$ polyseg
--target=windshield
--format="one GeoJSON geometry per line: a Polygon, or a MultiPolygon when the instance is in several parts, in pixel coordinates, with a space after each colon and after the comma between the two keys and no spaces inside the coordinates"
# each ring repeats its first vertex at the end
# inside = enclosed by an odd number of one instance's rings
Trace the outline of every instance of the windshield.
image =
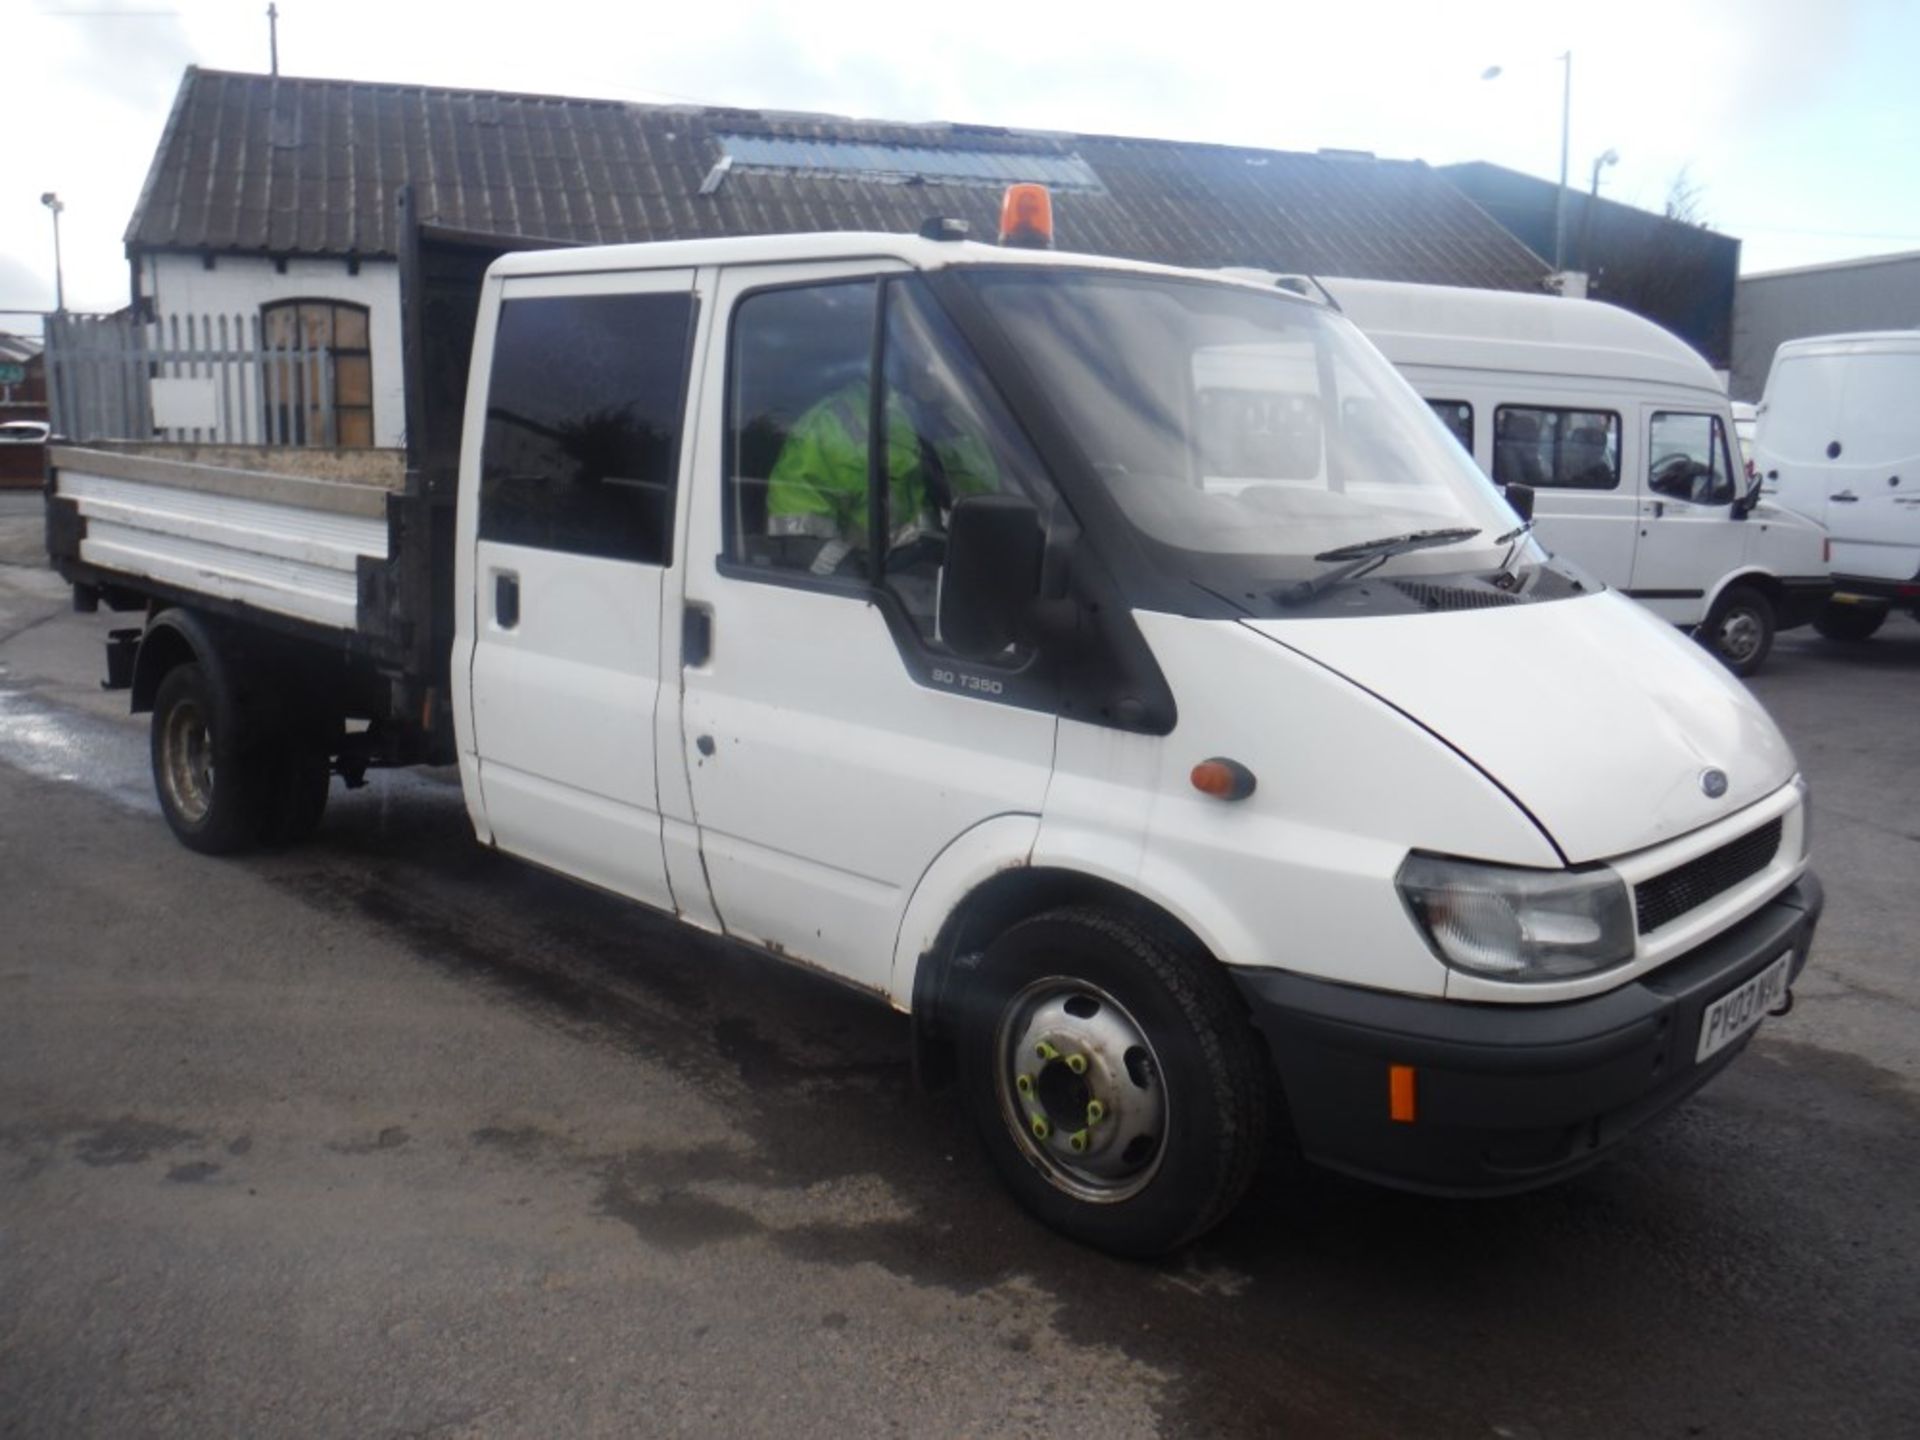
{"type": "Polygon", "coordinates": [[[1091,271],[1025,271],[984,267],[968,272],[968,281],[1029,364],[1133,529],[1196,582],[1226,588],[1299,581],[1327,569],[1326,552],[1424,531],[1473,531],[1473,536],[1390,556],[1383,562],[1393,575],[1495,568],[1506,555],[1516,517],[1426,404],[1345,320],[1320,306],[1250,289],[1172,278],[1091,271]]]}

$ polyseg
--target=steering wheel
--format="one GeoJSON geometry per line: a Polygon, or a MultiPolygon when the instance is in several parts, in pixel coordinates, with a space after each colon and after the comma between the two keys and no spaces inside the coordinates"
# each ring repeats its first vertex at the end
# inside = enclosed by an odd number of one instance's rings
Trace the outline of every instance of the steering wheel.
{"type": "Polygon", "coordinates": [[[1710,467],[1684,452],[1676,452],[1659,458],[1654,463],[1649,484],[1655,489],[1679,499],[1692,499],[1693,480],[1710,473],[1710,467]]]}
{"type": "Polygon", "coordinates": [[[886,568],[889,573],[896,573],[924,568],[929,571],[937,570],[945,561],[947,542],[945,536],[923,533],[901,544],[892,546],[887,553],[886,568]]]}

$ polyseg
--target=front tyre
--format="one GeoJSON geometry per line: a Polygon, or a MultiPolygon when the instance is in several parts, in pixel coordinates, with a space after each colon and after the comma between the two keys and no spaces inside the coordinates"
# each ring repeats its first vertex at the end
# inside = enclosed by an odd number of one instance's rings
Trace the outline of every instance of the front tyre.
{"type": "Polygon", "coordinates": [[[1724,594],[1701,629],[1701,641],[1736,675],[1747,678],[1759,670],[1771,651],[1776,625],[1774,609],[1765,595],[1750,586],[1736,585],[1724,594]]]}
{"type": "Polygon", "coordinates": [[[964,997],[956,1026],[966,1104],[1002,1177],[1026,1207],[1054,1229],[1105,1251],[1139,1257],[1161,1254],[1197,1237],[1224,1218],[1244,1194],[1266,1141],[1270,1079],[1262,1044],[1226,974],[1214,962],[1123,914],[1094,907],[1052,911],[1011,928],[991,946],[964,997]]]}

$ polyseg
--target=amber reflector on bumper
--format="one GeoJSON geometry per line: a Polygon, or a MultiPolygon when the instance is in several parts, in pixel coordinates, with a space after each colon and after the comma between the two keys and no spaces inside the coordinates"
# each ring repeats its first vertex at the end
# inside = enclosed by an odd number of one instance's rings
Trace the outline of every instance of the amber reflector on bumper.
{"type": "Polygon", "coordinates": [[[1390,1090],[1390,1117],[1394,1122],[1413,1123],[1416,1119],[1416,1067],[1392,1064],[1389,1068],[1390,1090]]]}

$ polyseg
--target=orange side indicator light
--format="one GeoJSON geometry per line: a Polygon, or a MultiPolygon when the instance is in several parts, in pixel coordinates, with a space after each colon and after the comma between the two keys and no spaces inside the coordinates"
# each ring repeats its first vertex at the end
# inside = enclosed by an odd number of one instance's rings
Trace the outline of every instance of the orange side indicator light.
{"type": "Polygon", "coordinates": [[[1011,184],[1004,193],[998,239],[1003,246],[1025,248],[1053,248],[1054,232],[1050,193],[1044,185],[1030,182],[1011,184]]]}
{"type": "Polygon", "coordinates": [[[1203,793],[1222,800],[1241,800],[1252,794],[1257,784],[1253,773],[1239,762],[1222,757],[1214,757],[1196,764],[1190,773],[1190,780],[1194,787],[1203,793]]]}
{"type": "Polygon", "coordinates": [[[1395,1064],[1389,1066],[1390,1120],[1399,1123],[1415,1123],[1417,1114],[1416,1095],[1416,1067],[1395,1064]]]}

